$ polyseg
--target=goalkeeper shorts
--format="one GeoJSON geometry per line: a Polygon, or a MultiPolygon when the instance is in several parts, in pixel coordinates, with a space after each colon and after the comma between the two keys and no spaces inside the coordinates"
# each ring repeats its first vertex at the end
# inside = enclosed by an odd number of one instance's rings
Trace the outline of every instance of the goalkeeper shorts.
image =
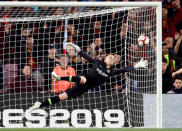
{"type": "Polygon", "coordinates": [[[83,94],[88,91],[88,89],[86,85],[84,84],[76,84],[78,85],[71,87],[73,88],[67,89],[66,88],[66,92],[68,96],[68,99],[75,98],[82,95],[83,94]]]}

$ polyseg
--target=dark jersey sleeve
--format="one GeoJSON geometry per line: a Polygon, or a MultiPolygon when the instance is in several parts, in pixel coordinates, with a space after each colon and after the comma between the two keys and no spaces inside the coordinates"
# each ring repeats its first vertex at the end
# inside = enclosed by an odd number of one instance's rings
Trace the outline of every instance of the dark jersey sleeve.
{"type": "Polygon", "coordinates": [[[110,76],[116,75],[127,72],[131,71],[135,69],[133,66],[128,66],[130,67],[124,67],[120,69],[112,69],[111,74],[110,72],[110,76]]]}
{"type": "Polygon", "coordinates": [[[80,51],[79,54],[81,56],[87,60],[88,61],[94,63],[96,61],[93,59],[84,52],[82,51],[80,51]]]}

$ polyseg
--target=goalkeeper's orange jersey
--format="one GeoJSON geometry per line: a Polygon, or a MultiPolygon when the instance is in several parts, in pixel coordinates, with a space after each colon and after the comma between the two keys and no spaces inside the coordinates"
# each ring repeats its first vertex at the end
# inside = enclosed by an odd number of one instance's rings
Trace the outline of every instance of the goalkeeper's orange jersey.
{"type": "MultiPolygon", "coordinates": [[[[75,76],[76,74],[76,72],[74,68],[69,66],[65,70],[60,67],[62,66],[56,66],[53,71],[54,72],[59,76],[61,77],[70,76],[75,76]]],[[[54,92],[58,93],[63,92],[65,92],[65,90],[71,88],[73,84],[71,82],[62,80],[60,81],[55,81],[54,92]]]]}

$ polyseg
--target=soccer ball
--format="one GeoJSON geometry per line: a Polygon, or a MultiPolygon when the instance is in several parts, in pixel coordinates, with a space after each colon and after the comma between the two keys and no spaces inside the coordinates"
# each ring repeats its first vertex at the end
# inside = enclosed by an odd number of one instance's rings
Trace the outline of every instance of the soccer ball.
{"type": "Polygon", "coordinates": [[[138,43],[140,46],[144,46],[149,44],[149,38],[144,34],[143,34],[139,36],[138,39],[138,43]]]}

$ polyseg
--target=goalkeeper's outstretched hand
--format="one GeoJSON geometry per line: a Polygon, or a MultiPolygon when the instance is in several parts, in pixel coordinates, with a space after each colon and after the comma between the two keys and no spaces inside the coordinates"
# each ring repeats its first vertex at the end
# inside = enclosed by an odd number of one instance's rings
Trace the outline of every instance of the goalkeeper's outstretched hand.
{"type": "Polygon", "coordinates": [[[135,70],[136,69],[141,68],[148,68],[148,61],[147,60],[143,60],[143,58],[138,62],[134,65],[135,70]]]}
{"type": "Polygon", "coordinates": [[[51,73],[51,74],[54,80],[56,81],[60,81],[60,77],[54,72],[51,73]]]}
{"type": "Polygon", "coordinates": [[[80,47],[74,44],[74,43],[68,42],[70,43],[66,43],[66,48],[67,46],[67,45],[71,45],[77,52],[80,52],[81,51],[80,47]]]}

